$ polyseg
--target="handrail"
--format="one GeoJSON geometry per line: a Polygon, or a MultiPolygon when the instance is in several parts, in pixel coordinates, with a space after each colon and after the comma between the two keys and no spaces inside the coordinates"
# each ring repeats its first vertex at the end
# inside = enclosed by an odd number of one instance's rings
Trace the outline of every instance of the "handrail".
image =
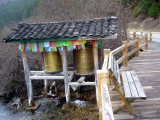
{"type": "Polygon", "coordinates": [[[125,45],[123,45],[119,47],[112,51],[113,56],[114,55],[118,53],[124,49],[125,47],[125,45]]]}

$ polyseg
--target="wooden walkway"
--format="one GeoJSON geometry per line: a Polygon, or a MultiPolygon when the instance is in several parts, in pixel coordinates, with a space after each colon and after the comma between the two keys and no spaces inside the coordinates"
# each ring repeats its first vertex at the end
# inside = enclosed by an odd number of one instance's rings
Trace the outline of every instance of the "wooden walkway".
{"type": "MultiPolygon", "coordinates": [[[[160,120],[160,44],[158,43],[153,42],[149,42],[148,47],[149,47],[147,51],[141,52],[139,57],[135,57],[131,60],[128,63],[128,67],[123,67],[119,70],[124,71],[135,71],[143,87],[147,97],[147,100],[137,100],[131,104],[134,112],[134,115],[130,115],[126,109],[121,110],[120,112],[114,115],[115,119],[118,120],[160,120]]],[[[111,94],[111,99],[113,108],[117,105],[121,103],[121,99],[120,99],[118,94],[114,91],[111,91],[110,96],[111,94]]]]}

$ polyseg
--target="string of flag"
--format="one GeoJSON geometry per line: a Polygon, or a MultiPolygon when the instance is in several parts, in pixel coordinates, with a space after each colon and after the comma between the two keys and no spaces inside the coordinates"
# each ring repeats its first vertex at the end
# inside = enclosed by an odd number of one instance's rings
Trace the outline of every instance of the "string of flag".
{"type": "Polygon", "coordinates": [[[91,41],[88,41],[90,42],[84,40],[84,41],[68,40],[64,41],[53,41],[37,42],[21,42],[19,45],[19,49],[22,51],[28,52],[29,51],[36,52],[40,52],[47,51],[45,52],[54,51],[60,50],[58,51],[63,51],[63,47],[67,47],[66,48],[68,51],[82,49],[86,49],[84,48],[88,45],[92,45],[94,47],[98,47],[99,49],[102,44],[102,41],[95,40],[91,41]]]}

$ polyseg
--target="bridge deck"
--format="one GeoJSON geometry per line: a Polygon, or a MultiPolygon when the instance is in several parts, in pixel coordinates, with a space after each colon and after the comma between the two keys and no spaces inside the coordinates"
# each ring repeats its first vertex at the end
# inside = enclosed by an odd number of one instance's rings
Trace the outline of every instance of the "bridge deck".
{"type": "MultiPolygon", "coordinates": [[[[135,115],[130,115],[127,111],[126,109],[121,110],[120,112],[114,115],[116,120],[122,119],[123,120],[135,120],[139,119],[148,120],[152,119],[153,120],[159,120],[160,118],[160,44],[158,43],[151,42],[150,44],[149,42],[149,48],[147,51],[141,52],[139,57],[136,57],[129,61],[128,63],[128,67],[123,67],[119,70],[124,71],[129,71],[127,70],[134,71],[135,71],[143,87],[147,97],[147,100],[137,100],[131,104],[135,115]]],[[[111,92],[111,97],[113,108],[121,102],[119,97],[117,93],[115,92],[111,92]]]]}

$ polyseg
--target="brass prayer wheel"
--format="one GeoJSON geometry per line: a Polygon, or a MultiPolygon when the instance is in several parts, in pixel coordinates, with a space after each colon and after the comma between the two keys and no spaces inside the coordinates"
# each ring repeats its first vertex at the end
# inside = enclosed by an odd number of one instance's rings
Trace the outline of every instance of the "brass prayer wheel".
{"type": "Polygon", "coordinates": [[[94,70],[93,58],[92,47],[90,46],[86,47],[85,49],[75,50],[74,51],[74,58],[75,62],[76,74],[83,75],[91,74],[94,70]]]}
{"type": "Polygon", "coordinates": [[[53,51],[51,52],[43,52],[43,56],[45,67],[45,72],[48,73],[54,73],[62,71],[62,66],[61,59],[59,51],[55,52],[57,51],[53,51]]]}

